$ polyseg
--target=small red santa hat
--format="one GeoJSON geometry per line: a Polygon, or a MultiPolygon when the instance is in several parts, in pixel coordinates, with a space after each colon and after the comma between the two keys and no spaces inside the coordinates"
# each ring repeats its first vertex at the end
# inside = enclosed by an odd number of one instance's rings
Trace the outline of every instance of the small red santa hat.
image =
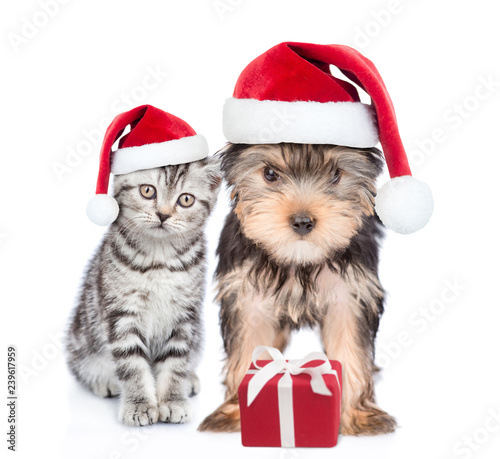
{"type": "Polygon", "coordinates": [[[373,63],[355,50],[347,46],[286,42],[275,46],[251,62],[243,71],[238,80],[232,97],[226,100],[223,112],[223,129],[227,140],[233,143],[261,144],[286,142],[320,144],[332,144],[359,148],[374,147],[380,141],[391,178],[377,193],[375,208],[377,213],[387,227],[402,234],[408,234],[423,228],[429,220],[433,210],[432,193],[426,184],[412,177],[406,154],[400,136],[393,104],[382,79],[373,63]],[[357,90],[350,82],[334,77],[330,72],[330,65],[337,66],[345,76],[368,93],[372,101],[371,105],[361,103],[357,90]]]}
{"type": "Polygon", "coordinates": [[[116,116],[106,131],[100,154],[99,172],[97,181],[96,194],[89,202],[87,206],[87,214],[90,220],[97,225],[106,226],[112,223],[118,217],[119,209],[117,201],[107,194],[110,174],[119,175],[141,170],[196,161],[208,157],[208,145],[203,135],[197,135],[193,128],[183,120],[175,116],[150,105],[143,105],[116,116]],[[112,151],[112,147],[128,125],[132,126],[129,132],[119,140],[119,147],[116,151],[112,151]]]}

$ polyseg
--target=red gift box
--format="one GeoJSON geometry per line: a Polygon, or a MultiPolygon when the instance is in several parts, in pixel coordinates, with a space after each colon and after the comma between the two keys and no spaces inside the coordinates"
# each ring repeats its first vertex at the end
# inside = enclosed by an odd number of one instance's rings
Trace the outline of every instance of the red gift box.
{"type": "Polygon", "coordinates": [[[287,447],[332,447],[336,445],[339,431],[342,387],[341,366],[340,361],[328,360],[322,353],[314,353],[300,361],[286,361],[277,349],[260,346],[254,351],[253,363],[239,386],[239,401],[240,407],[242,444],[246,446],[287,447]],[[268,351],[274,360],[255,360],[264,351],[268,351]]]}

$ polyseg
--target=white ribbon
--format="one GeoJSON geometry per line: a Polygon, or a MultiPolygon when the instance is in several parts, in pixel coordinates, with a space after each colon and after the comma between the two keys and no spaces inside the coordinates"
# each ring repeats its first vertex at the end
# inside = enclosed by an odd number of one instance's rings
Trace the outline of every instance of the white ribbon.
{"type": "Polygon", "coordinates": [[[277,374],[284,373],[278,384],[278,397],[281,443],[281,447],[295,447],[295,441],[293,409],[292,375],[307,374],[311,376],[311,388],[314,393],[330,396],[332,395],[323,378],[323,374],[334,374],[340,391],[340,383],[337,371],[332,369],[330,362],[325,354],[318,352],[309,353],[301,360],[287,362],[281,352],[276,348],[265,346],[258,346],[253,350],[252,361],[257,370],[247,372],[256,374],[249,380],[247,396],[247,405],[250,406],[265,385],[277,374]],[[267,350],[273,361],[262,367],[257,364],[258,357],[267,350]],[[315,360],[322,360],[321,364],[314,367],[303,368],[302,365],[315,360]]]}

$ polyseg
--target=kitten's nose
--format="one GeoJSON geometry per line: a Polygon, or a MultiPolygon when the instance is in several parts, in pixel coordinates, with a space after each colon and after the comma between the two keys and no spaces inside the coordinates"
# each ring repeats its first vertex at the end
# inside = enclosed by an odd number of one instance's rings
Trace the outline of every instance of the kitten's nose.
{"type": "Polygon", "coordinates": [[[314,222],[309,215],[305,214],[298,214],[291,217],[290,223],[294,231],[300,235],[305,235],[312,231],[315,226],[314,222]]]}
{"type": "Polygon", "coordinates": [[[156,212],[156,213],[159,218],[161,223],[162,223],[167,220],[170,216],[171,215],[160,213],[162,212],[156,212]]]}

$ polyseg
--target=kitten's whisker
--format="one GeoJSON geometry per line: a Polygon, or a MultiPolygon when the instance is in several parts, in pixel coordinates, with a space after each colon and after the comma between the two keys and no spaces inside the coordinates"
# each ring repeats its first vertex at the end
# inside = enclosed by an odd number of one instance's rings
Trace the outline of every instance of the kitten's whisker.
{"type": "Polygon", "coordinates": [[[115,234],[114,239],[110,242],[114,243],[116,238],[121,234],[123,235],[129,228],[136,224],[135,220],[137,220],[137,217],[133,217],[128,221],[124,224],[118,227],[117,228],[116,230],[110,229],[111,232],[112,230],[115,234]]]}

